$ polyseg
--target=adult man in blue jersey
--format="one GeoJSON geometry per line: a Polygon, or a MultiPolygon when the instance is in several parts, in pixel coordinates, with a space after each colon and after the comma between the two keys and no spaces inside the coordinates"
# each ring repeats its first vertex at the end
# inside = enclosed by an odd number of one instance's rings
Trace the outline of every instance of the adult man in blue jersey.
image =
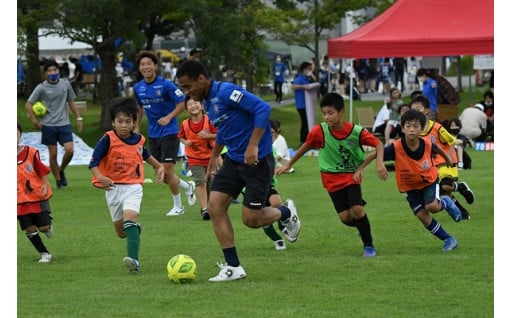
{"type": "Polygon", "coordinates": [[[272,139],[269,121],[271,110],[270,105],[241,87],[231,83],[214,81],[208,77],[205,67],[198,61],[188,60],[178,68],[176,76],[180,87],[191,98],[204,101],[204,107],[210,119],[217,129],[216,143],[207,170],[207,177],[215,175],[211,185],[208,209],[215,234],[222,249],[226,263],[219,263],[220,271],[218,275],[209,279],[214,282],[235,280],[244,278],[246,274],[240,263],[235,246],[233,227],[227,211],[232,201],[245,189],[242,211],[242,220],[245,225],[252,228],[259,228],[280,221],[284,227],[283,233],[290,242],[296,242],[300,229],[300,223],[294,202],[289,200],[279,208],[265,207],[266,198],[271,186],[275,163],[272,151],[272,139]],[[218,172],[217,163],[224,145],[229,149],[218,172]]]}
{"type": "Polygon", "coordinates": [[[185,189],[189,205],[194,205],[196,200],[194,182],[187,182],[179,178],[174,171],[180,144],[180,140],[177,136],[179,129],[177,117],[185,108],[185,96],[182,92],[172,81],[165,79],[161,76],[157,76],[158,58],[154,52],[143,50],[136,55],[136,65],[143,78],[140,82],[136,83],[134,87],[135,98],[139,107],[138,117],[135,130],[140,132],[139,125],[145,112],[148,120],[148,134],[151,154],[164,166],[164,180],[169,186],[173,201],[173,208],[165,215],[170,216],[179,216],[185,212],[181,199],[179,188],[185,189]]]}

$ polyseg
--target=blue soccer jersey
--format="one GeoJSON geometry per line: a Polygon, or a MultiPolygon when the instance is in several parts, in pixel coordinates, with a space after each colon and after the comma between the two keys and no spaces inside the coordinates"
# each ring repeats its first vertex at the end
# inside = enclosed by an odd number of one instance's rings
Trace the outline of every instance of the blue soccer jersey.
{"type": "Polygon", "coordinates": [[[177,105],[185,100],[185,96],[181,90],[171,81],[159,76],[151,83],[146,83],[144,79],[134,85],[134,91],[138,105],[143,107],[148,120],[148,136],[151,138],[159,138],[178,133],[179,131],[179,125],[176,117],[171,120],[168,125],[164,126],[157,123],[159,119],[166,116],[175,109],[177,105]]]}
{"type": "Polygon", "coordinates": [[[237,162],[243,163],[245,152],[249,143],[250,138],[255,127],[260,128],[265,128],[265,132],[260,140],[258,147],[258,158],[260,159],[266,156],[272,152],[272,139],[269,121],[271,112],[271,106],[256,96],[238,86],[231,83],[223,82],[213,82],[210,92],[205,101],[204,106],[210,119],[217,129],[216,142],[219,144],[224,145],[229,149],[227,156],[231,159],[237,162]]]}

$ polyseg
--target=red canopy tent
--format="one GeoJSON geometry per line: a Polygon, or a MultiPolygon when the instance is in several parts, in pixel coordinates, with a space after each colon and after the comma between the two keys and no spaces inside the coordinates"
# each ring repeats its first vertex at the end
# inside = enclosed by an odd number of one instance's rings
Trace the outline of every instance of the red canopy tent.
{"type": "Polygon", "coordinates": [[[494,54],[494,0],[399,0],[377,17],[361,27],[348,34],[328,40],[327,51],[329,57],[338,58],[366,58],[408,56],[440,56],[465,55],[494,54]]]}

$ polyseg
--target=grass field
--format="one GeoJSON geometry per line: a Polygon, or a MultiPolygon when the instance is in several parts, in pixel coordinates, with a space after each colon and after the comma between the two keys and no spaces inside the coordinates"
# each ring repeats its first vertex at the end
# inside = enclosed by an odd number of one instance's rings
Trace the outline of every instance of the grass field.
{"type": "MultiPolygon", "coordinates": [[[[209,222],[201,220],[198,206],[186,208],[186,213],[179,217],[165,217],[172,203],[165,185],[146,184],[140,221],[143,227],[140,257],[142,274],[130,276],[121,263],[126,251],[126,242],[116,237],[108,213],[103,192],[90,186],[90,173],[86,166],[70,166],[67,171],[70,186],[55,191],[51,204],[53,210],[55,234],[51,239],[43,238],[54,257],[50,264],[38,264],[39,256],[17,224],[17,316],[64,317],[352,317],[494,317],[494,152],[478,152],[469,149],[473,161],[473,169],[460,171],[460,177],[471,185],[476,197],[474,205],[467,205],[462,197],[457,196],[472,214],[472,220],[454,223],[445,211],[434,216],[459,242],[459,248],[449,253],[441,252],[442,242],[426,231],[412,214],[403,195],[397,192],[393,172],[385,183],[376,178],[374,163],[366,169],[363,190],[378,256],[372,259],[362,259],[362,244],[355,229],[344,226],[340,223],[327,194],[321,185],[316,157],[305,157],[295,165],[296,173],[280,176],[278,189],[283,199],[291,198],[295,200],[303,226],[299,240],[284,251],[276,251],[261,229],[249,229],[241,224],[241,206],[233,204],[230,209],[236,236],[237,250],[248,276],[244,280],[225,283],[209,283],[208,278],[219,273],[215,263],[222,260],[222,253],[209,222]],[[175,285],[166,278],[166,265],[169,258],[178,253],[188,254],[197,261],[198,277],[191,285],[175,285]]],[[[297,115],[293,106],[274,109],[273,116],[281,120],[291,147],[296,147],[297,115]]],[[[100,134],[96,129],[80,135],[92,147],[100,134]]],[[[91,106],[84,118],[91,124],[98,110],[91,106]]],[[[154,178],[152,169],[146,168],[146,177],[154,178]]],[[[23,117],[18,107],[18,120],[23,117]]]]}

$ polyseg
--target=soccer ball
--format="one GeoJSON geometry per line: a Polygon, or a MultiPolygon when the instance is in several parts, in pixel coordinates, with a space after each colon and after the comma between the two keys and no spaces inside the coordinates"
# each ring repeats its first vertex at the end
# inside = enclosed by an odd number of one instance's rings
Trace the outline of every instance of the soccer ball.
{"type": "Polygon", "coordinates": [[[189,283],[195,280],[197,271],[197,267],[195,261],[189,256],[183,254],[179,254],[172,257],[167,264],[168,278],[173,282],[177,284],[189,283]]]}
{"type": "Polygon", "coordinates": [[[45,106],[42,102],[38,101],[33,104],[32,108],[35,115],[40,117],[45,115],[47,110],[45,106]]]}

